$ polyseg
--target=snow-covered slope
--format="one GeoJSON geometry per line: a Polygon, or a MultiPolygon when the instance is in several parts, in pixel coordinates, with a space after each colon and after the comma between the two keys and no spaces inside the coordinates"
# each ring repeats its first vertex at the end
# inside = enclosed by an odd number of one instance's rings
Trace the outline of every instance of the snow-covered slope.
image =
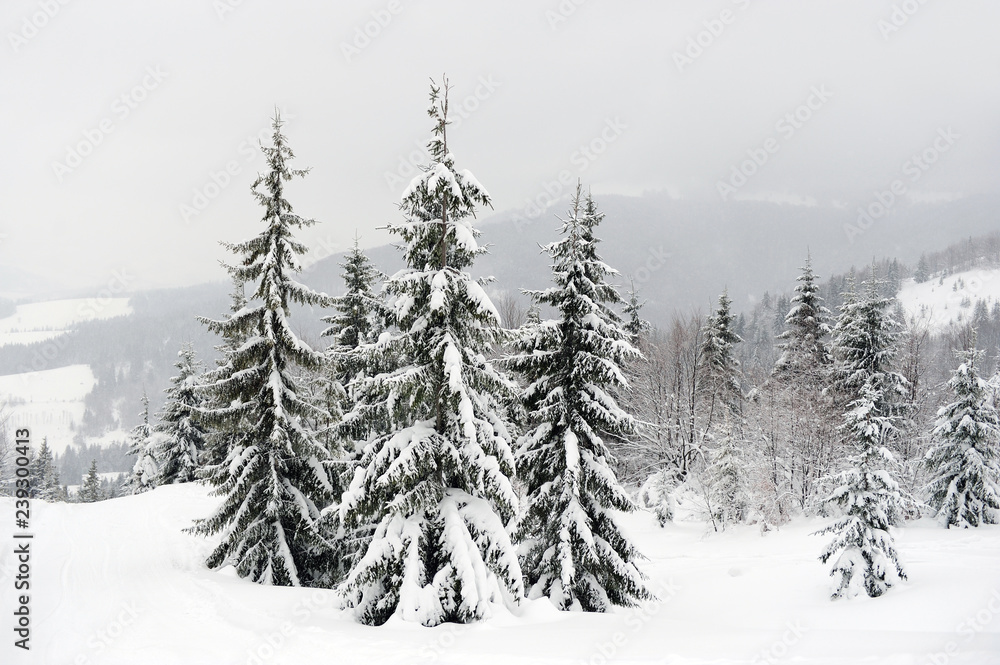
{"type": "MultiPolygon", "coordinates": [[[[687,523],[660,529],[650,513],[623,517],[623,523],[649,560],[643,564],[660,601],[606,615],[556,612],[546,599],[526,602],[517,613],[472,626],[444,625],[433,630],[395,622],[379,628],[357,625],[325,590],[260,587],[236,578],[230,570],[208,571],[202,563],[214,542],[181,532],[194,518],[208,515],[218,501],[199,485],[165,486],[146,494],[86,505],[33,504],[31,574],[32,652],[14,649],[10,630],[0,649],[0,662],[15,665],[31,663],[198,664],[319,664],[436,663],[460,665],[654,663],[660,665],[783,663],[823,665],[997,665],[1000,656],[1000,527],[948,531],[925,521],[898,531],[898,545],[911,579],[879,599],[828,601],[829,581],[816,557],[826,538],[810,536],[824,521],[801,521],[763,537],[752,526],[712,535],[703,524],[687,523]]],[[[0,558],[3,616],[12,617],[13,531],[14,500],[0,499],[0,523],[8,525],[0,558]]]]}
{"type": "Polygon", "coordinates": [[[986,270],[977,269],[951,275],[946,277],[936,276],[920,284],[911,279],[904,280],[897,298],[905,310],[909,319],[927,323],[932,332],[942,332],[950,326],[967,322],[972,318],[977,301],[983,300],[991,310],[995,303],[1000,302],[1000,269],[986,270]]]}
{"type": "Polygon", "coordinates": [[[58,300],[18,305],[14,314],[0,320],[0,347],[10,344],[30,343],[56,337],[69,331],[76,324],[81,322],[127,315],[132,312],[128,298],[112,298],[89,298],[58,300]]]}
{"type": "Polygon", "coordinates": [[[28,427],[39,444],[42,436],[48,437],[49,448],[61,454],[72,441],[75,428],[81,423],[84,413],[84,398],[94,387],[96,381],[89,365],[72,365],[56,369],[10,375],[0,376],[0,403],[6,404],[9,417],[8,428],[28,427]]]}

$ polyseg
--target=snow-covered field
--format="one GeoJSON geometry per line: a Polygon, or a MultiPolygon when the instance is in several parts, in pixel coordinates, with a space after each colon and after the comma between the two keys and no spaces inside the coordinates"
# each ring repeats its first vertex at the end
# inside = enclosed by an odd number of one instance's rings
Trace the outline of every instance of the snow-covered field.
{"type": "MultiPolygon", "coordinates": [[[[166,486],[146,494],[91,504],[33,504],[31,576],[32,652],[14,648],[10,627],[0,651],[4,664],[288,664],[436,663],[462,665],[522,663],[724,665],[740,663],[935,665],[997,665],[1000,656],[1000,526],[957,532],[924,521],[898,531],[898,545],[911,579],[879,599],[829,601],[826,569],[815,559],[826,538],[808,535],[826,522],[802,520],[763,537],[752,526],[721,534],[708,533],[702,523],[681,523],[660,530],[650,513],[625,516],[623,522],[649,560],[643,566],[661,599],[644,607],[605,615],[556,612],[546,599],[525,603],[515,615],[505,614],[479,625],[426,628],[395,622],[377,628],[357,625],[326,590],[261,587],[238,579],[231,570],[209,571],[202,563],[213,542],[180,532],[195,518],[207,515],[217,502],[203,486],[166,486]]],[[[0,554],[2,616],[12,617],[14,557],[9,539],[0,554]]],[[[13,500],[0,500],[0,522],[13,531],[13,500]]]]}
{"type": "Polygon", "coordinates": [[[994,303],[1000,302],[1000,269],[986,270],[977,269],[951,275],[942,279],[938,276],[918,285],[913,279],[904,280],[897,298],[910,318],[927,323],[932,332],[941,332],[953,324],[967,322],[973,315],[976,302],[983,299],[991,309],[994,303]]]}
{"type": "Polygon", "coordinates": [[[72,443],[75,428],[82,420],[84,413],[84,398],[94,387],[96,380],[88,365],[72,365],[56,369],[0,376],[0,402],[7,402],[10,417],[8,427],[28,427],[39,436],[44,433],[52,450],[61,453],[72,443]]]}
{"type": "Polygon", "coordinates": [[[58,300],[18,305],[14,314],[0,320],[0,347],[12,344],[30,343],[54,338],[71,330],[73,326],[81,322],[127,315],[132,312],[128,298],[117,298],[107,297],[58,300]]]}

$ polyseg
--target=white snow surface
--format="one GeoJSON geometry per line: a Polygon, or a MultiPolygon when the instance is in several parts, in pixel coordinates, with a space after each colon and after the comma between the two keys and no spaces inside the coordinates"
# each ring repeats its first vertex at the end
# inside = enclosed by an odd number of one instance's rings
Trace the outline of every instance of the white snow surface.
{"type": "Polygon", "coordinates": [[[14,314],[0,320],[0,347],[12,344],[25,344],[57,337],[71,330],[74,325],[82,322],[128,315],[132,313],[128,297],[66,299],[18,305],[14,314]]]}
{"type": "Polygon", "coordinates": [[[989,308],[1000,301],[1000,269],[976,269],[946,276],[936,275],[925,282],[918,284],[912,278],[903,280],[897,297],[907,314],[907,321],[926,322],[932,333],[942,333],[951,326],[967,322],[972,318],[977,300],[984,300],[989,308]]]}
{"type": "Polygon", "coordinates": [[[13,549],[14,499],[0,499],[0,520],[6,541],[0,553],[1,612],[9,619],[0,659],[6,665],[43,663],[136,664],[401,664],[436,663],[459,665],[654,663],[660,665],[786,663],[817,665],[995,665],[1000,659],[1000,526],[948,531],[926,520],[896,531],[896,540],[910,579],[878,599],[830,600],[827,570],[816,558],[828,538],[808,535],[830,520],[801,520],[762,537],[756,527],[740,527],[715,535],[702,523],[684,522],[659,529],[651,512],[619,516],[623,526],[649,560],[640,563],[660,601],[607,614],[561,613],[545,599],[524,602],[514,613],[500,612],[480,625],[425,628],[394,619],[382,627],[359,626],[328,590],[260,586],[237,578],[231,568],[209,571],[203,561],[216,541],[181,532],[196,518],[209,515],[220,501],[199,484],[161,487],[146,493],[93,504],[31,504],[31,652],[14,648],[10,621],[14,607],[13,579],[17,564],[13,549]]]}
{"type": "Polygon", "coordinates": [[[79,364],[55,369],[0,376],[0,403],[6,403],[9,419],[6,426],[11,433],[16,428],[30,428],[33,446],[41,445],[42,437],[48,437],[48,444],[54,453],[63,453],[73,440],[75,429],[82,421],[85,408],[84,399],[97,383],[89,365],[79,364]]]}

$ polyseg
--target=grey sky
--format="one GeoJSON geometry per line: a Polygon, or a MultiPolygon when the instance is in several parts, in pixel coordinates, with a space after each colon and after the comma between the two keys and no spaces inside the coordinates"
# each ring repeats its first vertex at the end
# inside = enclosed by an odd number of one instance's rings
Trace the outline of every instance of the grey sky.
{"type": "Polygon", "coordinates": [[[242,0],[67,1],[5,0],[0,23],[0,117],[5,134],[0,172],[0,266],[48,276],[71,286],[101,285],[122,269],[133,276],[132,289],[221,279],[219,240],[238,240],[259,232],[260,213],[247,190],[264,159],[250,149],[276,105],[288,113],[287,133],[299,166],[313,168],[289,193],[297,212],[322,222],[304,237],[321,255],[345,247],[357,229],[365,246],[386,241],[375,228],[395,218],[407,161],[428,136],[427,83],[447,71],[453,85],[452,104],[465,110],[449,136],[460,166],[471,169],[494,197],[496,210],[524,210],[564,170],[582,178],[598,194],[665,190],[676,196],[719,200],[718,181],[730,181],[733,169],[768,145],[772,151],[735,195],[856,208],[899,177],[909,157],[933,146],[940,129],[960,137],[907,190],[907,195],[928,200],[996,191],[1000,169],[1000,2],[978,1],[779,0],[690,2],[619,1],[475,2],[452,0],[345,2],[242,0]],[[81,145],[88,153],[78,161],[67,154],[81,145]],[[808,102],[813,108],[779,124],[808,102]],[[354,42],[367,25],[374,37],[354,42]]]}

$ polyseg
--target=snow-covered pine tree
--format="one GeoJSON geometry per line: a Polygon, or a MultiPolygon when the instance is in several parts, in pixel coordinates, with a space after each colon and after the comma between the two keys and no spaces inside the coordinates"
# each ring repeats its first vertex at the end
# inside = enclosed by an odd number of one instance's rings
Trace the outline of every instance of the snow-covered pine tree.
{"type": "MultiPolygon", "coordinates": [[[[376,283],[385,279],[385,275],[378,271],[360,248],[356,237],[354,245],[341,265],[345,289],[344,295],[332,299],[332,305],[337,314],[322,318],[329,326],[320,336],[332,338],[332,343],[326,354],[327,360],[324,391],[331,408],[335,405],[342,414],[350,411],[353,406],[351,383],[367,372],[376,373],[383,368],[374,366],[361,354],[354,352],[362,345],[374,342],[384,327],[387,315],[385,304],[380,293],[376,292],[376,283]]],[[[355,438],[366,439],[368,432],[354,432],[355,438]]]]}
{"type": "Polygon", "coordinates": [[[29,465],[29,476],[30,481],[29,492],[29,497],[50,501],[57,500],[59,495],[59,483],[58,472],[55,466],[51,450],[48,445],[46,436],[29,465]]]}
{"type": "Polygon", "coordinates": [[[734,331],[734,318],[731,311],[731,300],[724,291],[719,297],[717,310],[707,318],[702,337],[702,354],[701,359],[705,369],[704,384],[708,393],[709,413],[707,422],[711,426],[717,406],[724,406],[726,414],[739,414],[741,410],[742,392],[739,370],[739,362],[735,356],[734,347],[743,341],[734,331]]]}
{"type": "Polygon", "coordinates": [[[195,387],[201,367],[195,356],[194,347],[186,343],[178,353],[179,360],[175,365],[179,374],[171,379],[171,386],[165,390],[166,399],[162,412],[158,414],[159,421],[155,427],[155,456],[160,464],[156,484],[161,485],[190,482],[196,479],[196,475],[202,464],[201,457],[205,448],[205,431],[196,418],[203,399],[195,387]]]}
{"type": "Polygon", "coordinates": [[[784,412],[776,428],[787,441],[787,469],[791,489],[803,510],[822,508],[823,504],[816,505],[814,501],[826,493],[820,488],[839,459],[836,452],[838,442],[837,431],[840,416],[831,397],[824,392],[828,380],[832,359],[828,337],[832,332],[829,324],[830,312],[824,305],[808,254],[784,320],[784,332],[777,336],[780,355],[771,374],[775,389],[774,394],[779,412],[784,412]]]}
{"type": "Polygon", "coordinates": [[[890,527],[898,521],[900,513],[900,497],[898,485],[885,468],[895,462],[885,443],[894,430],[893,417],[882,415],[878,408],[884,401],[879,388],[867,383],[861,389],[861,396],[849,405],[842,429],[855,445],[856,453],[849,458],[852,468],[842,474],[840,487],[828,498],[845,510],[845,516],[817,534],[835,533],[835,537],[819,557],[822,563],[835,559],[830,575],[836,578],[837,586],[831,598],[852,597],[863,591],[870,597],[880,596],[906,576],[898,559],[890,527]]]}
{"type": "Polygon", "coordinates": [[[525,292],[537,303],[550,306],[559,317],[531,327],[505,361],[528,380],[523,403],[537,424],[518,442],[518,471],[527,491],[526,505],[516,531],[521,542],[522,565],[532,598],[547,596],[560,610],[607,611],[614,605],[631,606],[651,596],[635,561],[641,556],[616,525],[613,510],[632,511],[636,507],[616,479],[605,437],[626,437],[636,429],[633,417],[618,406],[610,390],[626,387],[621,365],[638,354],[612,305],[621,305],[621,298],[607,277],[619,274],[598,257],[595,229],[603,217],[590,195],[585,200],[579,183],[569,213],[560,231],[563,238],[543,248],[551,255],[554,286],[542,291],[525,292]]]}
{"type": "Polygon", "coordinates": [[[624,328],[629,333],[632,344],[639,344],[642,336],[645,333],[651,328],[651,324],[641,318],[641,310],[646,301],[640,300],[636,289],[632,280],[630,280],[630,288],[627,295],[627,299],[622,309],[623,314],[627,319],[624,328]]]}
{"type": "Polygon", "coordinates": [[[200,418],[205,427],[232,436],[225,462],[210,468],[209,481],[224,499],[215,514],[196,523],[193,531],[204,534],[221,534],[221,541],[206,561],[211,569],[232,564],[239,575],[259,583],[289,586],[312,584],[316,552],[325,547],[313,528],[322,508],[332,500],[336,490],[324,462],[331,456],[309,427],[310,421],[323,416],[319,409],[301,396],[292,372],[295,367],[317,368],[322,355],[297,337],[288,321],[291,303],[326,307],[330,298],[295,281],[294,275],[302,270],[299,257],[306,253],[306,247],[294,239],[294,231],[316,223],[295,214],[285,196],[285,182],[308,172],[287,166],[293,155],[281,131],[282,121],[277,113],[273,120],[272,146],[261,146],[269,170],[252,184],[253,196],[264,209],[264,230],[252,239],[225,246],[241,259],[238,265],[226,267],[236,281],[256,286],[246,306],[221,322],[202,318],[209,329],[229,340],[244,338],[244,343],[232,353],[210,388],[216,395],[214,407],[201,409],[200,418]]]}
{"type": "Polygon", "coordinates": [[[775,366],[774,374],[779,378],[787,374],[791,380],[810,380],[817,376],[832,360],[827,339],[832,332],[829,323],[830,311],[824,306],[816,276],[811,268],[811,256],[807,256],[806,264],[801,268],[802,272],[798,278],[790,308],[785,317],[785,330],[778,337],[781,354],[775,366]]]}
{"type": "Polygon", "coordinates": [[[956,400],[940,409],[936,424],[931,435],[935,445],[927,452],[926,462],[932,475],[929,487],[931,504],[947,527],[976,527],[982,524],[996,524],[1000,515],[1000,422],[988,384],[979,375],[978,364],[986,352],[975,349],[974,342],[971,349],[955,352],[961,362],[948,383],[956,400]]]}
{"type": "Polygon", "coordinates": [[[399,332],[382,334],[375,343],[361,345],[356,352],[365,365],[397,359],[395,368],[365,378],[356,391],[357,405],[345,418],[346,430],[386,432],[371,439],[339,509],[344,530],[376,524],[375,533],[339,589],[361,622],[380,625],[393,616],[431,626],[446,622],[466,623],[488,617],[497,605],[515,603],[524,593],[515,549],[505,528],[516,517],[517,497],[512,485],[514,461],[502,405],[513,398],[517,387],[487,359],[501,332],[498,313],[482,287],[468,272],[475,258],[488,250],[475,241],[479,233],[471,223],[477,205],[490,205],[488,194],[469,171],[458,169],[448,143],[448,82],[439,85],[432,82],[429,114],[435,124],[429,145],[430,165],[408,185],[402,197],[403,223],[389,225],[389,231],[400,238],[406,267],[389,278],[384,287],[389,299],[389,324],[399,332]]]}
{"type": "Polygon", "coordinates": [[[143,421],[131,431],[128,438],[130,446],[128,451],[129,455],[135,457],[135,461],[132,472],[123,485],[124,490],[133,494],[137,494],[154,488],[159,474],[159,465],[156,459],[149,419],[149,400],[144,391],[141,401],[144,409],[140,413],[143,421]]]}
{"type": "Polygon", "coordinates": [[[876,391],[880,401],[874,405],[879,416],[888,416],[895,412],[895,406],[906,393],[906,378],[891,369],[901,331],[891,312],[894,299],[879,295],[881,281],[876,277],[876,267],[873,263],[863,298],[851,293],[846,294],[833,334],[833,361],[832,374],[834,391],[844,403],[854,402],[861,398],[861,392],[866,386],[876,391]]]}
{"type": "Polygon", "coordinates": [[[750,516],[751,499],[748,494],[747,463],[743,455],[739,439],[734,433],[727,416],[721,431],[717,445],[711,455],[711,463],[705,470],[708,486],[708,502],[711,520],[716,530],[725,530],[727,526],[746,522],[750,516]]]}
{"type": "Polygon", "coordinates": [[[92,460],[88,473],[79,491],[78,498],[79,502],[86,503],[98,502],[105,498],[101,488],[101,482],[97,472],[96,460],[92,460]]]}

